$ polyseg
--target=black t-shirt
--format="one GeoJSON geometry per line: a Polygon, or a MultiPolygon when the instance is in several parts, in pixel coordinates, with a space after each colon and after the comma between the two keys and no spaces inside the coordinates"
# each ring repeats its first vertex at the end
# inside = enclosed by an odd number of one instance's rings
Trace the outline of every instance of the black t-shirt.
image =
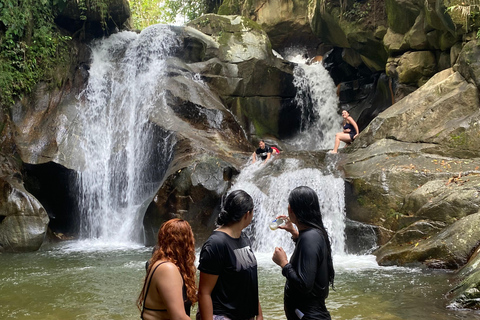
{"type": "Polygon", "coordinates": [[[312,228],[306,230],[300,231],[294,252],[291,257],[290,262],[283,268],[282,273],[287,279],[285,286],[284,295],[285,312],[288,320],[295,320],[300,319],[295,314],[295,309],[300,310],[304,315],[303,320],[318,319],[330,319],[330,315],[325,306],[325,300],[328,296],[329,292],[328,268],[327,264],[328,254],[326,242],[323,235],[320,230],[312,228]]]}
{"type": "Polygon", "coordinates": [[[268,153],[272,154],[273,152],[272,148],[269,146],[267,145],[266,144],[264,149],[258,148],[257,148],[255,152],[262,160],[266,160],[268,153]]]}
{"type": "Polygon", "coordinates": [[[250,246],[250,242],[246,235],[242,233],[240,238],[233,238],[221,231],[214,231],[204,244],[201,250],[198,269],[205,273],[219,276],[216,284],[211,294],[213,305],[213,313],[216,315],[223,315],[233,320],[242,320],[249,319],[258,315],[258,287],[257,264],[254,254],[250,246]]]}

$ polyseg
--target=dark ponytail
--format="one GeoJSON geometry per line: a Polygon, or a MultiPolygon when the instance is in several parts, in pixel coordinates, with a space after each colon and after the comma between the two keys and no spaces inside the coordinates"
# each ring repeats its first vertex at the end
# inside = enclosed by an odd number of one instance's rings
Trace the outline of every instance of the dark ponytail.
{"type": "Polygon", "coordinates": [[[254,205],[253,200],[249,194],[242,190],[235,190],[230,193],[223,202],[221,210],[217,218],[216,222],[217,226],[229,225],[234,223],[240,221],[243,216],[248,212],[253,210],[254,205]]]}
{"type": "Polygon", "coordinates": [[[315,191],[308,187],[304,186],[300,186],[291,191],[288,200],[291,210],[293,211],[298,222],[304,225],[317,229],[322,233],[327,245],[327,255],[328,277],[330,285],[334,288],[334,278],[335,274],[333,266],[330,240],[323,223],[318,197],[315,191]]]}

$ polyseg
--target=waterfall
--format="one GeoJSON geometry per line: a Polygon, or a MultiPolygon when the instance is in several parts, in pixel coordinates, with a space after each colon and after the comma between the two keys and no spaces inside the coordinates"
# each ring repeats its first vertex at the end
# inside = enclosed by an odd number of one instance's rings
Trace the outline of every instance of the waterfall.
{"type": "MultiPolygon", "coordinates": [[[[313,168],[307,168],[299,169],[301,161],[294,159],[287,159],[275,160],[275,175],[264,172],[264,166],[258,163],[244,167],[230,190],[243,189],[253,197],[255,206],[253,222],[247,231],[254,240],[253,249],[258,252],[273,252],[275,246],[282,246],[287,253],[292,253],[294,246],[289,234],[280,230],[273,231],[269,229],[269,223],[279,215],[287,215],[288,199],[290,191],[299,186],[307,186],[313,189],[318,195],[324,224],[331,239],[332,251],[335,255],[343,255],[345,251],[345,192],[343,179],[332,174],[333,164],[327,165],[329,173],[313,168]]],[[[328,72],[321,63],[307,65],[298,50],[292,49],[287,51],[287,59],[297,64],[294,70],[294,83],[297,88],[296,103],[302,111],[302,120],[301,131],[293,138],[284,142],[293,150],[317,150],[333,148],[335,133],[341,130],[341,118],[337,111],[338,99],[334,83],[328,72]]]]}
{"type": "Polygon", "coordinates": [[[294,69],[294,84],[298,90],[295,99],[296,104],[302,110],[301,129],[300,133],[292,139],[285,142],[297,150],[311,150],[332,149],[334,145],[334,140],[335,134],[341,130],[341,124],[342,120],[338,112],[338,99],[335,85],[328,72],[321,63],[314,63],[308,66],[302,56],[293,52],[288,55],[287,59],[297,64],[294,69]]]}
{"type": "Polygon", "coordinates": [[[287,215],[288,199],[290,191],[299,186],[307,186],[313,189],[318,195],[324,224],[331,239],[332,247],[332,253],[344,254],[345,237],[344,233],[345,225],[344,179],[327,174],[318,169],[309,168],[299,169],[299,160],[294,159],[274,160],[282,162],[279,175],[274,176],[262,173],[264,165],[257,163],[245,167],[236,179],[231,190],[242,189],[251,195],[254,200],[254,219],[248,232],[254,240],[253,249],[258,252],[273,252],[274,246],[282,246],[286,252],[293,252],[293,244],[288,233],[281,230],[272,231],[269,227],[270,222],[279,215],[287,215]]]}
{"type": "Polygon", "coordinates": [[[80,145],[84,153],[84,169],[78,174],[79,207],[81,212],[80,233],[82,239],[97,239],[107,243],[124,242],[143,242],[142,217],[156,191],[170,161],[175,140],[172,133],[167,129],[172,127],[169,109],[164,101],[164,95],[161,87],[167,71],[165,61],[171,51],[179,45],[177,38],[168,26],[156,25],[145,29],[139,34],[132,32],[123,32],[93,43],[91,47],[91,62],[88,85],[79,98],[78,111],[82,136],[78,137],[80,145]],[[159,126],[153,124],[150,118],[154,109],[157,114],[163,115],[164,123],[159,126]]]}

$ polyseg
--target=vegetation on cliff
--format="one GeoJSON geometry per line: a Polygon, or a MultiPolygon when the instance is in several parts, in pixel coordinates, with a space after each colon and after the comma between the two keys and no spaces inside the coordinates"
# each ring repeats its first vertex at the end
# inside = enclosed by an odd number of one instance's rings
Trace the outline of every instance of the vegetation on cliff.
{"type": "Polygon", "coordinates": [[[69,56],[69,43],[76,34],[70,35],[65,31],[61,31],[54,20],[68,7],[75,7],[81,21],[87,21],[87,12],[96,11],[104,25],[108,14],[107,9],[112,0],[80,0],[76,1],[62,0],[5,0],[0,2],[0,103],[5,109],[14,104],[15,99],[31,92],[35,85],[41,81],[45,81],[53,86],[62,84],[56,75],[61,70],[68,66],[69,56]]]}
{"type": "Polygon", "coordinates": [[[215,13],[224,0],[129,0],[130,5],[132,12],[133,23],[134,27],[141,30],[150,25],[158,23],[175,23],[179,18],[183,18],[184,22],[190,21],[200,16],[205,13],[215,13]]]}
{"type": "Polygon", "coordinates": [[[66,5],[66,0],[4,0],[0,4],[0,102],[4,107],[13,104],[15,97],[31,91],[34,86],[40,79],[49,78],[49,74],[63,54],[70,37],[61,34],[57,29],[54,23],[54,15],[66,5]]]}

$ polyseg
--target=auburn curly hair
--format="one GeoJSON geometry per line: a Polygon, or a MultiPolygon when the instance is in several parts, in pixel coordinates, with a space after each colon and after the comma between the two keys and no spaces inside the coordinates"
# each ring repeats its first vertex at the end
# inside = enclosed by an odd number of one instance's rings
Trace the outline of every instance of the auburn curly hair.
{"type": "Polygon", "coordinates": [[[176,265],[182,275],[186,288],[188,300],[193,303],[197,302],[196,269],[194,264],[195,260],[195,251],[194,236],[190,224],[184,220],[175,218],[167,221],[162,225],[158,233],[157,248],[154,252],[149,262],[143,288],[138,298],[137,303],[138,308],[141,309],[145,296],[145,292],[148,276],[152,270],[154,263],[160,260],[169,261],[176,265]]]}

